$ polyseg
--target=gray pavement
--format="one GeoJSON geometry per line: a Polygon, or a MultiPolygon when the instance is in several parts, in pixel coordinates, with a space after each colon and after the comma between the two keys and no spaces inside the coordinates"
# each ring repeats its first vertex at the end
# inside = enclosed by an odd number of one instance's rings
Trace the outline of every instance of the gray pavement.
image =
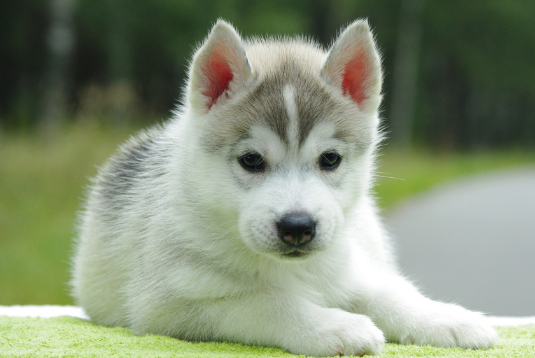
{"type": "Polygon", "coordinates": [[[393,210],[387,213],[385,221],[394,237],[398,255],[398,262],[403,272],[422,288],[423,292],[436,299],[458,303],[468,308],[496,315],[522,316],[535,315],[535,168],[524,168],[472,177],[447,184],[407,201],[393,210]]]}

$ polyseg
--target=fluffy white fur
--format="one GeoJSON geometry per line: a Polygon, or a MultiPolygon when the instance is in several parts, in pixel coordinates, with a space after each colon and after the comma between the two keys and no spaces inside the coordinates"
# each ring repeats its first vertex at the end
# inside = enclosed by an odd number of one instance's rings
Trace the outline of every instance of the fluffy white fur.
{"type": "Polygon", "coordinates": [[[481,314],[426,298],[397,271],[386,234],[369,193],[373,178],[374,152],[380,140],[378,110],[380,100],[381,72],[379,56],[366,21],[359,20],[346,27],[328,53],[308,41],[293,39],[243,41],[231,25],[219,20],[193,58],[184,106],[171,121],[133,138],[102,168],[94,183],[81,219],[77,249],[73,264],[73,295],[94,322],[130,327],[137,333],[162,334],[189,340],[212,340],[281,347],[293,353],[317,356],[379,354],[386,340],[402,343],[448,347],[487,348],[493,345],[497,336],[481,314]],[[284,256],[292,249],[279,238],[276,222],[291,212],[305,212],[316,220],[316,235],[297,257],[284,256]],[[266,168],[258,172],[246,171],[238,161],[246,152],[261,155],[266,168]],[[335,151],[343,158],[336,170],[324,170],[318,164],[323,154],[335,151]]]}

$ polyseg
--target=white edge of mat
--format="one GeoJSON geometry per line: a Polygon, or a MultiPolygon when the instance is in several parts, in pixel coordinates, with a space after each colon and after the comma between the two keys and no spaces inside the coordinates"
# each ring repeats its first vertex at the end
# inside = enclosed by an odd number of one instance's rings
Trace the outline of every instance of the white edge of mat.
{"type": "MultiPolygon", "coordinates": [[[[39,317],[46,318],[62,316],[70,316],[85,319],[89,319],[82,308],[74,306],[41,305],[37,306],[33,305],[26,305],[18,306],[0,306],[0,316],[21,317],[39,317]]],[[[535,324],[535,316],[519,317],[495,316],[487,316],[487,320],[494,326],[515,326],[527,324],[535,324]]]]}
{"type": "Polygon", "coordinates": [[[81,307],[71,306],[43,305],[16,305],[12,306],[0,306],[0,316],[21,317],[39,317],[46,318],[62,316],[70,316],[85,319],[89,319],[89,318],[81,307]]]}

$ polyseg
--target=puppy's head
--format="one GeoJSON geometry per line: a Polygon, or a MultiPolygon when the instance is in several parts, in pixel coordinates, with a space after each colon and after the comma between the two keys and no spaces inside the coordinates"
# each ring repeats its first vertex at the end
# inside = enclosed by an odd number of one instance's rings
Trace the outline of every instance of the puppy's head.
{"type": "Polygon", "coordinates": [[[204,154],[195,167],[196,177],[202,184],[202,192],[206,205],[219,208],[218,220],[237,225],[240,239],[253,250],[287,260],[307,257],[316,252],[328,249],[340,238],[345,218],[368,188],[372,174],[372,153],[379,139],[377,110],[380,102],[381,75],[380,62],[367,22],[361,20],[351,24],[343,31],[328,53],[309,42],[295,39],[242,41],[232,26],[222,21],[218,22],[193,58],[186,100],[191,135],[197,139],[195,148],[204,154]]]}

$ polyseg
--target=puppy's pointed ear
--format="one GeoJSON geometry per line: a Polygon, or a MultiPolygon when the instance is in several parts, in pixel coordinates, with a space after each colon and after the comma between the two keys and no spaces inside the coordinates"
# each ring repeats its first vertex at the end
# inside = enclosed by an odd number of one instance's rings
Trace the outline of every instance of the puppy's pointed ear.
{"type": "Polygon", "coordinates": [[[197,51],[193,58],[190,70],[188,90],[188,100],[193,109],[203,114],[209,112],[215,104],[224,101],[235,93],[252,74],[252,70],[246,55],[242,40],[231,24],[219,19],[203,44],[197,51]]]}
{"type": "Polygon", "coordinates": [[[353,100],[363,112],[372,113],[378,109],[381,98],[381,86],[382,78],[380,60],[370,29],[366,20],[357,20],[348,26],[340,35],[330,50],[326,60],[321,70],[321,74],[325,80],[340,89],[344,95],[353,100]]]}

